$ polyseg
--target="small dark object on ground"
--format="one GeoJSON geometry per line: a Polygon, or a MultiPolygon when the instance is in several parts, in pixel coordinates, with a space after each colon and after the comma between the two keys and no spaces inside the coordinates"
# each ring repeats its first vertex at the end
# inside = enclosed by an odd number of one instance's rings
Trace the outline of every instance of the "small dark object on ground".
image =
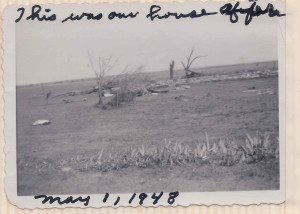
{"type": "Polygon", "coordinates": [[[193,71],[188,70],[186,76],[186,78],[200,77],[205,75],[204,74],[195,72],[193,71]]]}
{"type": "Polygon", "coordinates": [[[185,95],[181,95],[176,97],[173,99],[177,99],[176,100],[185,102],[188,101],[188,97],[184,96],[185,95]]]}
{"type": "Polygon", "coordinates": [[[49,91],[46,95],[46,99],[48,100],[51,96],[51,93],[49,91]]]}
{"type": "Polygon", "coordinates": [[[147,92],[148,91],[152,93],[166,93],[170,91],[167,89],[168,85],[162,85],[160,86],[156,86],[147,88],[147,92]]]}

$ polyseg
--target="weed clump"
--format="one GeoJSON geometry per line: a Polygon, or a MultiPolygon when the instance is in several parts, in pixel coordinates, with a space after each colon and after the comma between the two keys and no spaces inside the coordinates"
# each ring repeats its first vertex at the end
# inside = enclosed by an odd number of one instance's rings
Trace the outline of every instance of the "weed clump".
{"type": "Polygon", "coordinates": [[[118,76],[118,80],[114,83],[114,90],[110,92],[114,94],[114,95],[109,102],[105,105],[102,107],[105,109],[115,108],[120,106],[123,104],[129,103],[134,101],[135,97],[145,95],[147,92],[145,88],[145,86],[148,82],[149,81],[147,77],[147,76],[137,73],[130,74],[126,73],[118,76]]]}
{"type": "Polygon", "coordinates": [[[62,163],[60,167],[71,167],[83,171],[93,169],[100,171],[116,170],[129,167],[148,168],[153,168],[158,167],[163,168],[175,166],[184,166],[188,164],[194,164],[198,165],[209,164],[213,164],[227,166],[231,166],[237,164],[247,164],[256,163],[268,159],[279,159],[279,142],[270,143],[269,134],[262,134],[258,133],[254,136],[247,135],[244,142],[237,143],[233,141],[226,140],[210,141],[206,133],[206,139],[203,141],[199,141],[192,144],[186,144],[176,141],[175,142],[167,141],[159,145],[141,145],[140,147],[136,148],[131,147],[118,152],[107,152],[104,158],[104,152],[102,149],[96,156],[78,156],[62,163]]]}
{"type": "Polygon", "coordinates": [[[128,83],[124,83],[120,85],[120,89],[117,91],[116,92],[115,96],[106,104],[110,106],[111,107],[117,107],[124,103],[128,103],[133,102],[135,97],[135,93],[129,89],[128,83]]]}

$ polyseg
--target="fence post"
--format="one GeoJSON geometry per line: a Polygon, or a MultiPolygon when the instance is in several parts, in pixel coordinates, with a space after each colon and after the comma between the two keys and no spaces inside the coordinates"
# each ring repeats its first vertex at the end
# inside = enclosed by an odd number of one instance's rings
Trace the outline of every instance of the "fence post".
{"type": "Polygon", "coordinates": [[[174,73],[174,68],[175,64],[174,59],[170,64],[170,78],[172,81],[174,73]]]}

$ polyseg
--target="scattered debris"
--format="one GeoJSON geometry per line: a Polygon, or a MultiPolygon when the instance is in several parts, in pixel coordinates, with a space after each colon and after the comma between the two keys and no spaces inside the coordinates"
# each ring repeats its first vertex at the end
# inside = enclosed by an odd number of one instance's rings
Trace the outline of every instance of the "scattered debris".
{"type": "Polygon", "coordinates": [[[266,88],[268,89],[262,90],[259,92],[258,93],[259,95],[264,94],[274,94],[274,91],[270,88],[266,88]]]}
{"type": "Polygon", "coordinates": [[[62,166],[61,171],[66,172],[71,171],[73,169],[70,167],[63,167],[62,166]]]}
{"type": "Polygon", "coordinates": [[[245,93],[256,93],[260,95],[263,94],[274,94],[274,92],[271,88],[268,88],[264,89],[253,89],[242,91],[245,93]]]}
{"type": "Polygon", "coordinates": [[[190,86],[186,85],[182,85],[181,88],[186,89],[190,89],[190,86]]]}
{"type": "Polygon", "coordinates": [[[196,72],[189,70],[188,69],[186,77],[189,78],[199,77],[204,76],[204,74],[196,72]]]}
{"type": "Polygon", "coordinates": [[[115,87],[111,88],[112,93],[113,92],[116,92],[120,90],[120,87],[115,87]]]}
{"type": "Polygon", "coordinates": [[[256,89],[252,89],[243,91],[245,93],[249,93],[258,92],[260,90],[256,89]]]}
{"type": "Polygon", "coordinates": [[[32,122],[32,126],[47,125],[51,124],[51,121],[49,120],[39,120],[35,121],[33,124],[32,122]]]}
{"type": "Polygon", "coordinates": [[[153,94],[154,93],[166,93],[170,90],[166,89],[168,88],[168,85],[158,85],[160,86],[155,86],[147,88],[147,90],[153,94]]]}
{"type": "Polygon", "coordinates": [[[174,87],[176,88],[172,88],[171,91],[176,91],[182,89],[179,87],[174,87]]]}
{"type": "Polygon", "coordinates": [[[93,88],[89,90],[83,91],[80,92],[80,95],[87,94],[95,93],[98,92],[98,86],[94,86],[93,88]]]}
{"type": "Polygon", "coordinates": [[[170,89],[172,91],[184,90],[192,88],[188,85],[176,84],[174,85],[176,86],[170,89]]]}
{"type": "Polygon", "coordinates": [[[136,96],[143,96],[147,94],[148,94],[150,93],[146,90],[148,89],[142,88],[140,89],[134,89],[133,92],[135,95],[136,96]]]}
{"type": "Polygon", "coordinates": [[[72,100],[64,99],[63,98],[63,102],[68,103],[72,103],[73,101],[72,100]]]}
{"type": "Polygon", "coordinates": [[[104,97],[113,97],[114,95],[115,94],[106,93],[105,92],[104,97]]]}
{"type": "Polygon", "coordinates": [[[77,92],[74,91],[66,93],[53,96],[51,97],[53,98],[60,97],[64,97],[75,96],[80,94],[80,92],[77,92]]]}
{"type": "MultiPolygon", "coordinates": [[[[150,80],[144,81],[137,81],[130,83],[130,87],[128,89],[131,95],[135,97],[147,95],[156,95],[160,93],[167,93],[170,91],[176,91],[189,89],[191,88],[190,84],[221,81],[234,80],[250,79],[267,77],[278,76],[278,71],[274,70],[269,70],[242,70],[229,73],[209,74],[202,74],[194,72],[189,72],[188,78],[182,78],[170,80],[164,80],[156,81],[150,80]]],[[[120,82],[116,81],[110,81],[103,85],[102,95],[105,97],[112,97],[117,94],[120,95],[121,91],[120,82]]],[[[73,91],[62,94],[56,95],[55,96],[50,93],[46,94],[46,99],[54,98],[59,97],[67,98],[71,96],[82,95],[86,95],[94,93],[98,93],[98,85],[87,90],[79,91],[73,91]]],[[[248,90],[242,92],[249,93],[268,94],[272,94],[275,92],[271,89],[260,90],[253,86],[248,88],[248,90]]],[[[66,103],[70,103],[74,101],[66,99],[62,100],[66,103]]],[[[82,101],[86,101],[85,97],[82,101]]]]}
{"type": "MultiPolygon", "coordinates": [[[[118,88],[117,86],[117,82],[115,81],[109,81],[107,82],[103,85],[104,90],[105,89],[109,89],[118,88]]],[[[98,88],[97,85],[96,87],[98,88]]]]}

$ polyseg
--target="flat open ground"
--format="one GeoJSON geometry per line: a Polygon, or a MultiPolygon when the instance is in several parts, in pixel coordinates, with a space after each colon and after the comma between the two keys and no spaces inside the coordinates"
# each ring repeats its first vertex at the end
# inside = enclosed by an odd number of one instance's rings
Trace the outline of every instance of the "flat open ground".
{"type": "Polygon", "coordinates": [[[17,87],[17,150],[18,172],[18,195],[48,194],[108,193],[171,191],[210,191],[279,189],[279,165],[278,160],[264,160],[258,163],[248,164],[239,164],[232,166],[221,166],[209,164],[199,166],[193,165],[169,167],[165,169],[157,168],[138,168],[134,167],[104,172],[94,170],[84,171],[73,169],[63,170],[42,164],[52,162],[68,160],[81,155],[95,155],[103,149],[104,153],[111,152],[119,152],[130,147],[138,147],[143,144],[155,145],[163,143],[165,140],[174,142],[191,143],[205,138],[205,132],[212,139],[227,138],[238,142],[244,141],[247,133],[253,135],[258,131],[262,133],[268,132],[272,142],[278,143],[277,139],[279,130],[278,107],[278,77],[263,78],[189,84],[190,88],[185,90],[172,91],[168,93],[138,97],[133,102],[116,109],[105,110],[94,107],[97,100],[97,93],[70,97],[74,103],[64,103],[61,98],[45,99],[45,93],[57,94],[79,89],[90,88],[95,84],[91,81],[65,83],[40,86],[17,87]],[[39,126],[30,125],[38,119],[48,119],[52,121],[51,125],[39,126]],[[253,89],[268,89],[273,93],[244,92],[253,89]],[[185,100],[174,99],[180,96],[185,100]]]}

